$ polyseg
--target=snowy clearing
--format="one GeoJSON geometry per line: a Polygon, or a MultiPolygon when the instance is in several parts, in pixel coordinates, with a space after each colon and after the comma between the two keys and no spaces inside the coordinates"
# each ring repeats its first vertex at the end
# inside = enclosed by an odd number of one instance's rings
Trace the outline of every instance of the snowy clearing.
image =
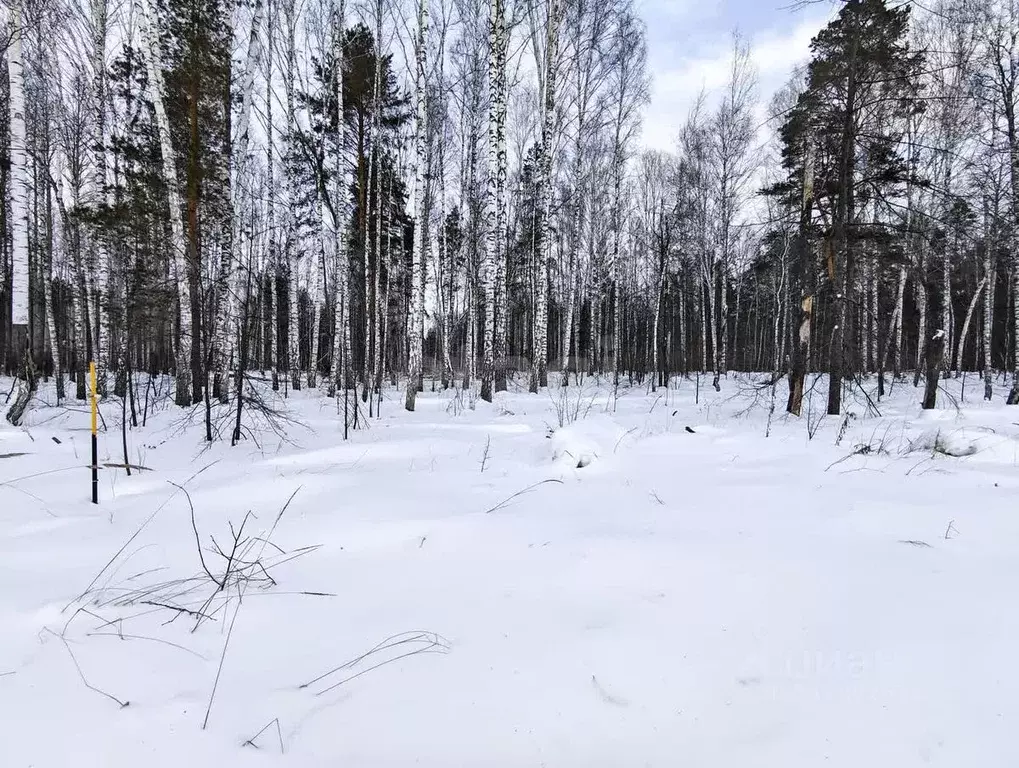
{"type": "MultiPolygon", "coordinates": [[[[0,429],[0,766],[636,766],[1005,766],[1019,763],[1012,727],[1019,719],[1014,585],[1019,582],[1019,411],[1003,406],[1006,385],[986,404],[972,378],[962,402],[959,381],[945,382],[941,411],[920,414],[921,390],[899,381],[876,415],[858,393],[849,396],[850,418],[824,418],[820,393],[801,420],[782,415],[785,381],[772,419],[763,378],[729,377],[720,393],[679,378],[668,391],[632,387],[613,393],[592,383],[530,396],[514,385],[491,405],[452,392],[422,394],[415,414],[400,409],[402,394],[391,392],[379,418],[344,442],[335,403],[305,391],[277,403],[293,419],[282,438],[266,426],[234,449],[221,440],[206,448],[199,410],[190,426],[168,401],[150,406],[147,426],[127,432],[129,461],[149,470],[103,469],[98,508],[88,503],[88,416],[83,407],[32,406],[25,429],[0,429]]],[[[123,464],[119,401],[104,403],[100,462],[123,464]]]]}

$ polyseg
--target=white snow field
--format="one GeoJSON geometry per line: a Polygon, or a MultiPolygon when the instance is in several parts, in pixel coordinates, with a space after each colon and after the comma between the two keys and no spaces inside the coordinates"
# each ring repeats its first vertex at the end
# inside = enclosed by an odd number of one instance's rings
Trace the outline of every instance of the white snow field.
{"type": "MultiPolygon", "coordinates": [[[[784,417],[785,381],[769,427],[770,391],[759,377],[728,377],[718,395],[705,382],[677,379],[669,390],[585,384],[531,396],[515,384],[491,406],[463,394],[425,392],[409,415],[398,391],[387,392],[381,416],[345,443],[335,401],[305,390],[274,403],[288,414],[284,438],[257,420],[242,443],[205,445],[201,407],[188,416],[151,392],[147,425],[127,432],[129,460],[149,470],[102,469],[99,507],[90,505],[88,413],[80,402],[53,408],[53,391],[43,388],[22,429],[0,426],[0,766],[7,768],[294,766],[317,768],[528,766],[882,767],[1019,765],[1019,610],[1019,408],[1004,407],[1005,383],[986,404],[979,380],[945,382],[939,411],[920,413],[920,390],[899,381],[876,415],[858,390],[848,396],[849,419],[822,418],[826,384],[817,381],[803,419],[784,417]]],[[[123,464],[119,401],[103,404],[100,461],[123,464]]]]}

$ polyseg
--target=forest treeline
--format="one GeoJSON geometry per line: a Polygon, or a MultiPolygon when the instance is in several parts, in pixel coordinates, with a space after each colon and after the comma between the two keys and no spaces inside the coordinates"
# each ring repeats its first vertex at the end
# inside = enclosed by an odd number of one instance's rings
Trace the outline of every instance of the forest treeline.
{"type": "Polygon", "coordinates": [[[14,0],[0,9],[0,233],[0,329],[5,370],[17,377],[8,419],[17,424],[40,377],[56,378],[58,398],[85,398],[87,362],[97,362],[99,391],[125,396],[134,372],[172,375],[177,405],[237,403],[236,440],[250,376],[264,376],[276,388],[316,387],[347,402],[346,414],[374,413],[386,383],[398,384],[411,411],[427,373],[443,386],[474,388],[488,401],[515,375],[525,375],[532,391],[588,373],[661,384],[675,374],[711,373],[716,389],[729,371],[764,371],[789,382],[788,411],[799,414],[808,372],[829,372],[828,412],[840,414],[845,387],[899,375],[926,382],[925,406],[933,407],[940,377],[979,371],[990,399],[995,375],[1012,376],[1011,403],[1019,394],[1019,0],[842,0],[811,44],[810,60],[777,94],[761,94],[749,41],[734,34],[723,88],[703,94],[676,127],[673,152],[647,150],[641,144],[641,121],[651,93],[645,30],[633,0],[128,0],[14,0]]]}

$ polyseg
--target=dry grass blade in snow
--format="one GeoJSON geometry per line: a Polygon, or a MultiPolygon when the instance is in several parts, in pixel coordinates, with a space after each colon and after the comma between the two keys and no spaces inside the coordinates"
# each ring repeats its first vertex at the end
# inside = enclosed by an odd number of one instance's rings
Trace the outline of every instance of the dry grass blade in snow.
{"type": "Polygon", "coordinates": [[[316,697],[331,691],[346,683],[378,668],[402,659],[421,654],[432,653],[446,654],[450,652],[451,646],[448,640],[433,632],[410,631],[388,637],[364,653],[300,685],[298,689],[306,689],[318,683],[330,683],[325,687],[315,692],[316,697]],[[354,672],[335,682],[330,681],[334,674],[354,672]]]}

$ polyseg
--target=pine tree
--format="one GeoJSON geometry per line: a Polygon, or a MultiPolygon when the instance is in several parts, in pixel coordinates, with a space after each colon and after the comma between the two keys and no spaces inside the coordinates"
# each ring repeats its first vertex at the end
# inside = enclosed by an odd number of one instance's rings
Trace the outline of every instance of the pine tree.
{"type": "MultiPolygon", "coordinates": [[[[836,18],[814,38],[806,86],[783,129],[785,167],[794,175],[802,176],[806,156],[814,162],[814,191],[816,203],[827,225],[821,235],[821,254],[834,311],[830,320],[829,386],[828,413],[840,414],[843,378],[851,374],[852,344],[855,332],[849,307],[855,304],[856,279],[863,246],[884,247],[889,233],[884,225],[866,222],[862,217],[872,199],[901,192],[910,175],[900,147],[908,118],[922,108],[917,92],[922,55],[911,50],[907,37],[910,14],[909,6],[889,8],[885,0],[847,0],[836,18]]],[[[791,178],[784,191],[789,194],[804,186],[791,178]]]]}

